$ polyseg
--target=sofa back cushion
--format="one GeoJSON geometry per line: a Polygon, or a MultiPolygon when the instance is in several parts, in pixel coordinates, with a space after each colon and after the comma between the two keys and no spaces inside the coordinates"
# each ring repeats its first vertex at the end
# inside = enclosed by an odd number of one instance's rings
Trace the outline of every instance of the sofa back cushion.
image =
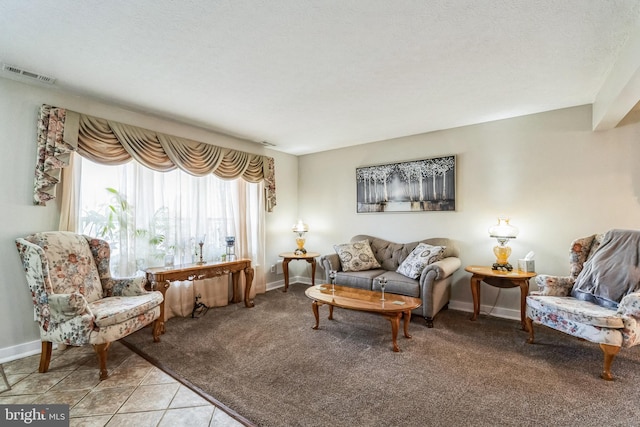
{"type": "Polygon", "coordinates": [[[441,260],[446,248],[441,246],[434,246],[423,243],[419,243],[416,247],[400,265],[396,271],[398,273],[412,279],[417,279],[421,274],[427,265],[441,260]]]}
{"type": "Polygon", "coordinates": [[[425,243],[434,246],[440,246],[445,248],[442,258],[446,258],[451,256],[458,257],[458,252],[457,248],[452,240],[445,238],[433,238],[407,243],[396,243],[383,239],[366,235],[357,235],[352,238],[351,241],[369,240],[372,251],[376,259],[383,269],[395,272],[403,261],[409,256],[419,243],[425,243]]]}
{"type": "Polygon", "coordinates": [[[363,271],[380,268],[381,266],[373,255],[368,239],[345,244],[335,245],[333,246],[340,259],[342,270],[346,272],[354,271],[363,271]]]}

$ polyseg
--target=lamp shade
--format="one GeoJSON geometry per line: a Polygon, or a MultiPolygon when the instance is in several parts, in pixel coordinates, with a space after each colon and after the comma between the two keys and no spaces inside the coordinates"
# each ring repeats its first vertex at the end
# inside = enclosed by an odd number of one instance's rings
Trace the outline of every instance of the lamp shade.
{"type": "Polygon", "coordinates": [[[519,231],[517,227],[514,226],[509,223],[510,219],[505,217],[498,217],[498,224],[491,226],[488,230],[490,237],[494,238],[505,239],[513,239],[517,236],[519,231]]]}
{"type": "Polygon", "coordinates": [[[292,231],[297,233],[301,233],[308,232],[309,229],[307,224],[305,224],[301,219],[292,227],[292,231]]]}

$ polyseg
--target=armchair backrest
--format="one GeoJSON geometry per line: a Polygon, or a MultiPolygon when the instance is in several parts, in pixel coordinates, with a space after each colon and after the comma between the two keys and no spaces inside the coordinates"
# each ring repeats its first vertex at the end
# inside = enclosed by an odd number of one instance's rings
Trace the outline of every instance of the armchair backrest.
{"type": "Polygon", "coordinates": [[[570,276],[575,280],[583,269],[584,265],[593,255],[599,247],[605,234],[601,234],[596,234],[574,240],[571,245],[570,256],[570,276]]]}
{"type": "Polygon", "coordinates": [[[29,283],[33,293],[35,287],[43,285],[46,292],[56,294],[69,294],[75,292],[82,294],[89,303],[103,298],[103,291],[96,263],[88,242],[84,236],[70,232],[56,231],[38,233],[15,240],[27,274],[27,279],[38,283],[29,283]]]}

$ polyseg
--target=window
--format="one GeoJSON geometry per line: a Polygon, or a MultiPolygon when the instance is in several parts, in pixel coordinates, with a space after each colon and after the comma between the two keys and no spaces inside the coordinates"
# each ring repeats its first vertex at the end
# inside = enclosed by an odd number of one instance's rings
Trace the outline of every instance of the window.
{"type": "Polygon", "coordinates": [[[173,255],[175,264],[191,263],[199,259],[200,253],[198,242],[204,238],[203,257],[204,261],[218,261],[226,252],[225,236],[235,236],[235,252],[238,257],[251,258],[255,264],[260,264],[264,242],[260,235],[264,223],[263,184],[248,183],[240,179],[227,181],[212,175],[204,177],[195,177],[179,170],[163,173],[150,170],[133,161],[119,166],[100,165],[78,156],[81,166],[79,198],[78,232],[107,240],[111,247],[111,272],[117,276],[130,276],[149,267],[164,265],[166,255],[173,255]]]}

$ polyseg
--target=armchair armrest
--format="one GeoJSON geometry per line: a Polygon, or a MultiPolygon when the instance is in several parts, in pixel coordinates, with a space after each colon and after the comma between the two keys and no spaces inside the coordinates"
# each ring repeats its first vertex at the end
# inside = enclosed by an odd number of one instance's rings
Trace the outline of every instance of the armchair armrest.
{"type": "Polygon", "coordinates": [[[633,317],[640,320],[640,292],[634,292],[636,293],[631,293],[623,297],[619,305],[617,310],[617,314],[624,316],[628,316],[633,317]]]}
{"type": "Polygon", "coordinates": [[[101,280],[105,296],[135,296],[142,295],[148,292],[144,289],[147,282],[146,277],[140,276],[134,276],[136,277],[120,278],[104,278],[101,280]]]}
{"type": "Polygon", "coordinates": [[[621,331],[623,336],[623,347],[631,347],[640,344],[640,292],[634,292],[623,297],[618,307],[616,314],[622,318],[624,326],[621,331]]]}
{"type": "Polygon", "coordinates": [[[88,304],[83,295],[78,292],[72,292],[74,293],[56,294],[52,294],[48,295],[48,301],[50,317],[58,322],[60,322],[68,320],[89,311],[88,304]]]}
{"type": "Polygon", "coordinates": [[[456,257],[448,257],[441,260],[428,265],[424,269],[422,273],[420,278],[420,282],[424,281],[430,271],[435,271],[436,275],[434,280],[438,280],[446,278],[453,274],[454,272],[460,268],[461,264],[461,260],[456,257]]]}
{"type": "Polygon", "coordinates": [[[550,296],[568,296],[570,293],[575,281],[574,277],[566,276],[537,275],[534,280],[539,288],[538,294],[550,296]]]}

